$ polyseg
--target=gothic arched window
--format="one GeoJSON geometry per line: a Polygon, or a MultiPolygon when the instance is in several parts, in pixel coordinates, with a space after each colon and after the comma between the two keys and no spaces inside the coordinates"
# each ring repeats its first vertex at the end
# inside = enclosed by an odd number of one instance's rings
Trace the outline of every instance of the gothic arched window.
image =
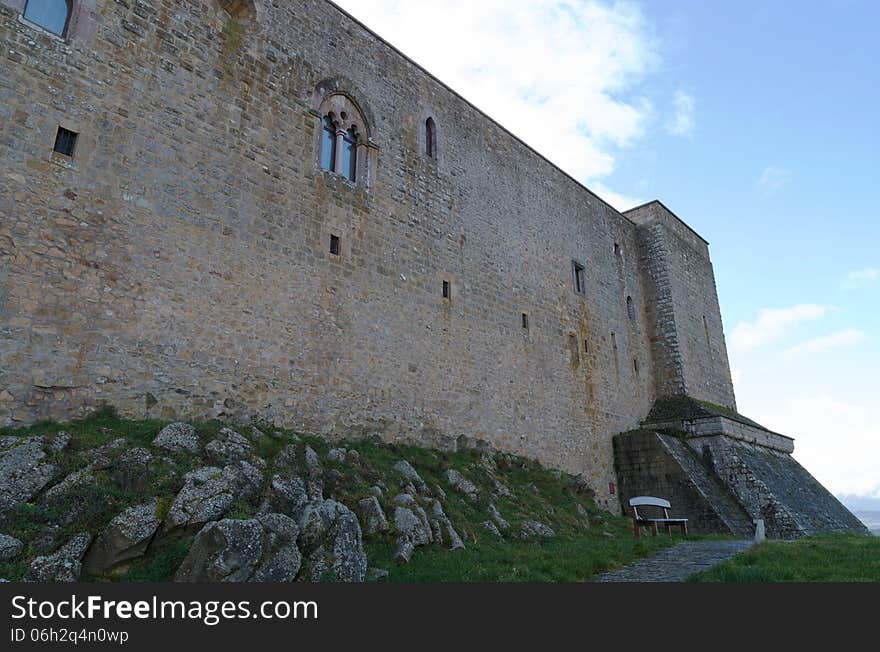
{"type": "Polygon", "coordinates": [[[331,171],[335,171],[336,155],[336,127],[334,122],[330,115],[326,115],[323,120],[323,127],[321,143],[321,167],[326,170],[331,171]]]}
{"type": "Polygon", "coordinates": [[[433,118],[429,117],[426,121],[425,126],[425,151],[426,155],[432,158],[436,158],[436,126],[433,118]]]}
{"type": "Polygon", "coordinates": [[[357,153],[358,139],[356,129],[352,127],[343,135],[343,147],[341,173],[350,181],[355,182],[357,178],[357,153]]]}
{"type": "Polygon", "coordinates": [[[59,36],[65,36],[72,10],[72,0],[27,0],[23,14],[25,19],[59,36]]]}

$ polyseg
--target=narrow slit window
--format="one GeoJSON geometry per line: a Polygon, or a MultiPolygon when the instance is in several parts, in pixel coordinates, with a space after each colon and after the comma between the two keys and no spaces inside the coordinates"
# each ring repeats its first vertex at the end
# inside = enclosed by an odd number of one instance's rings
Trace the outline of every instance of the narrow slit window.
{"type": "Polygon", "coordinates": [[[586,295],[585,271],[585,267],[576,261],[572,261],[573,283],[574,289],[577,294],[586,295]]]}
{"type": "Polygon", "coordinates": [[[588,339],[584,339],[583,342],[583,350],[585,354],[589,354],[589,343],[588,339]]]}
{"type": "Polygon", "coordinates": [[[621,255],[621,248],[619,244],[615,242],[613,247],[614,251],[614,255],[618,257],[621,255]]]}
{"type": "Polygon", "coordinates": [[[633,359],[633,366],[635,375],[638,376],[639,374],[639,366],[638,361],[637,359],[633,359]]]}
{"type": "Polygon", "coordinates": [[[56,136],[54,147],[54,151],[65,156],[73,157],[77,140],[78,134],[74,132],[59,126],[56,136]]]}
{"type": "Polygon", "coordinates": [[[522,313],[521,318],[522,328],[526,330],[530,329],[529,328],[529,318],[527,313],[522,313]]]}
{"type": "Polygon", "coordinates": [[[340,256],[340,238],[335,235],[330,235],[330,253],[335,256],[340,256]]]}
{"type": "Polygon", "coordinates": [[[426,121],[425,126],[425,152],[428,157],[432,158],[436,158],[436,127],[433,118],[429,117],[426,121]]]}
{"type": "Polygon", "coordinates": [[[451,299],[451,284],[447,281],[444,280],[442,288],[443,296],[444,299],[451,299]]]}

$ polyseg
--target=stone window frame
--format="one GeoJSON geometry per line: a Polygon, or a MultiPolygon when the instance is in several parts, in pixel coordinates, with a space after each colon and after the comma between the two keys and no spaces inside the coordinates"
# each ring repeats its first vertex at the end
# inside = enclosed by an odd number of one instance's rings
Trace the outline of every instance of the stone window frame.
{"type": "Polygon", "coordinates": [[[94,17],[96,0],[67,0],[70,8],[66,26],[62,35],[57,34],[30,20],[25,18],[24,14],[28,0],[0,0],[0,3],[16,11],[18,15],[18,20],[22,25],[40,32],[51,38],[65,43],[75,39],[80,40],[91,39],[95,32],[96,22],[94,17]]]}
{"type": "Polygon", "coordinates": [[[442,157],[443,149],[440,145],[441,141],[441,135],[440,122],[437,116],[436,111],[432,108],[426,108],[420,113],[418,124],[418,145],[420,155],[427,161],[439,166],[442,161],[442,157]],[[432,126],[433,136],[432,149],[429,154],[427,139],[428,131],[427,126],[430,119],[432,126]]]}
{"type": "Polygon", "coordinates": [[[579,296],[586,296],[586,265],[576,259],[572,259],[571,263],[572,285],[573,291],[579,296]]]}
{"type": "Polygon", "coordinates": [[[317,86],[312,98],[310,113],[315,122],[315,141],[313,161],[316,169],[326,175],[331,175],[349,185],[360,187],[370,191],[375,184],[375,179],[379,148],[374,141],[375,128],[369,112],[362,104],[355,99],[355,93],[346,90],[349,85],[337,80],[326,80],[317,86]],[[322,165],[322,150],[324,131],[324,119],[329,116],[334,123],[337,131],[335,163],[332,171],[324,169],[322,165]],[[349,180],[347,175],[341,168],[343,160],[342,152],[345,136],[353,127],[358,137],[355,158],[355,180],[349,180]]]}

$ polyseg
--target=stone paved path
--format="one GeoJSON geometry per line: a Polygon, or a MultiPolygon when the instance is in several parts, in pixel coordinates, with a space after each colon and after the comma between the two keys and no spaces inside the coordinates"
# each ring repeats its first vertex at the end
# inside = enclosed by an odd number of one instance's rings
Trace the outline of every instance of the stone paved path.
{"type": "Polygon", "coordinates": [[[693,574],[706,570],[750,548],[753,544],[751,540],[738,541],[707,541],[683,542],[659,552],[652,556],[634,563],[619,570],[601,575],[592,580],[598,582],[684,582],[693,574]]]}

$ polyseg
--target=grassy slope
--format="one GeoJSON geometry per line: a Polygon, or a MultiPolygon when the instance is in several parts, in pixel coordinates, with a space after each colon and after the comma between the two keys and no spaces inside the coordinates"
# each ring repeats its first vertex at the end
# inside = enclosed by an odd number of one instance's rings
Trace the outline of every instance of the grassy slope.
{"type": "MultiPolygon", "coordinates": [[[[332,444],[320,438],[300,435],[300,453],[306,444],[318,451],[324,467],[325,494],[353,507],[375,483],[387,489],[380,501],[390,521],[393,514],[393,498],[399,490],[393,465],[403,458],[411,462],[431,489],[438,485],[446,494],[444,509],[467,544],[467,550],[454,552],[438,544],[419,548],[409,565],[399,566],[393,562],[394,535],[388,534],[364,538],[370,566],[389,569],[391,581],[577,581],[625,565],[672,543],[669,537],[633,539],[628,520],[599,511],[589,499],[572,491],[570,477],[516,456],[496,454],[488,466],[476,451],[450,453],[410,446],[388,445],[368,440],[332,444]],[[448,468],[456,468],[480,487],[482,497],[491,495],[496,477],[508,487],[515,496],[494,498],[494,503],[511,525],[509,532],[518,532],[524,520],[537,520],[551,526],[558,535],[550,539],[522,541],[509,536],[499,541],[480,525],[488,519],[488,499],[473,503],[453,491],[443,477],[448,468]],[[328,448],[341,446],[359,451],[359,463],[340,464],[325,461],[328,448]],[[574,503],[578,502],[589,511],[591,527],[585,528],[574,503]]],[[[13,511],[0,521],[0,531],[18,537],[27,544],[23,558],[11,563],[0,563],[0,577],[14,580],[20,577],[35,554],[29,543],[74,506],[82,513],[72,524],[64,525],[55,542],[63,542],[74,533],[86,530],[96,534],[116,513],[156,495],[160,500],[160,510],[167,509],[180,487],[182,475],[200,463],[185,455],[170,455],[158,464],[145,491],[133,491],[120,488],[112,470],[98,472],[97,481],[69,496],[66,503],[47,507],[38,499],[13,511]]],[[[0,435],[53,435],[63,429],[72,435],[71,445],[54,459],[68,473],[86,465],[82,452],[121,437],[131,445],[147,447],[164,422],[121,420],[107,409],[84,420],[66,424],[42,423],[22,430],[0,429],[0,435]]],[[[82,578],[98,580],[157,581],[169,580],[187,552],[192,536],[166,541],[150,550],[148,555],[113,573],[113,578],[82,578]]],[[[258,453],[270,464],[282,446],[290,443],[293,433],[283,432],[257,440],[258,453]]],[[[256,512],[258,499],[236,503],[227,517],[245,519],[256,512]]],[[[225,424],[210,422],[195,424],[204,445],[225,424]]],[[[250,434],[250,427],[239,428],[240,433],[250,434]]]]}
{"type": "Polygon", "coordinates": [[[880,538],[851,534],[826,534],[809,537],[792,542],[769,541],[746,552],[692,579],[701,582],[835,582],[880,581],[880,538]]]}

